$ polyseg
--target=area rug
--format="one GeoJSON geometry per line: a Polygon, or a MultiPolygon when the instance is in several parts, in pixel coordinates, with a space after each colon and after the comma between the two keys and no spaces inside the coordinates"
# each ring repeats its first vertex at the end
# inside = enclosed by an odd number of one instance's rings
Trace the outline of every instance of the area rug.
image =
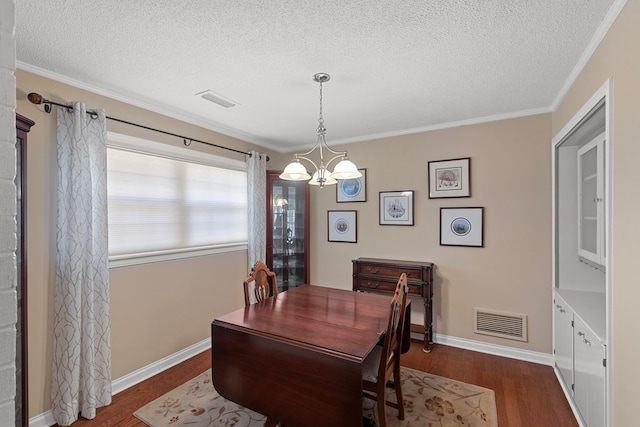
{"type": "MultiPolygon", "coordinates": [[[[387,406],[387,425],[391,427],[462,426],[473,427],[477,426],[490,427],[497,427],[497,418],[494,392],[492,390],[403,367],[401,371],[403,395],[405,402],[405,421],[398,420],[396,410],[387,406]]],[[[238,405],[221,397],[214,388],[211,379],[211,371],[209,370],[139,409],[133,415],[151,427],[177,426],[206,427],[228,426],[233,427],[256,427],[264,425],[266,418],[262,415],[238,405]]],[[[363,417],[376,421],[375,402],[368,399],[363,399],[363,417]]],[[[389,400],[395,400],[394,390],[388,388],[389,400]]]]}

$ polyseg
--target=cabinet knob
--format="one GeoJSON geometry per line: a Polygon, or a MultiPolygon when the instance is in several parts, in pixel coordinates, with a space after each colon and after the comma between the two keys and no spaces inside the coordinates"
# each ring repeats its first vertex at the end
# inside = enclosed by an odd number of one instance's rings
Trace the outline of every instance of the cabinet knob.
{"type": "Polygon", "coordinates": [[[584,343],[590,346],[591,346],[591,342],[585,338],[583,340],[584,343]]]}
{"type": "Polygon", "coordinates": [[[586,334],[582,332],[578,332],[578,336],[584,337],[585,335],[586,334]]]}

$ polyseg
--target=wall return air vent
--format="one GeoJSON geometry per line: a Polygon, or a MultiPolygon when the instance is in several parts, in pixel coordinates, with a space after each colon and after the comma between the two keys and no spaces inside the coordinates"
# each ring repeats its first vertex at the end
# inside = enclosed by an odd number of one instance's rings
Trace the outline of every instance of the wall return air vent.
{"type": "Polygon", "coordinates": [[[527,316],[523,314],[518,314],[494,311],[476,308],[474,308],[474,333],[488,335],[509,339],[521,341],[527,341],[527,316]]]}

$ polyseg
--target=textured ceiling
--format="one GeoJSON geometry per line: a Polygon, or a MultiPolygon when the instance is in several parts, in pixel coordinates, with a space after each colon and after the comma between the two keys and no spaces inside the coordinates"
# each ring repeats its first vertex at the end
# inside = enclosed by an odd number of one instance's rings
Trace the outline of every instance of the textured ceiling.
{"type": "Polygon", "coordinates": [[[75,0],[16,0],[16,43],[18,68],[56,78],[282,152],[314,144],[319,105],[318,85],[311,78],[317,71],[331,74],[331,80],[323,86],[325,122],[329,144],[415,132],[454,124],[547,111],[553,107],[598,34],[607,28],[607,13],[621,0],[326,0],[322,2],[309,0],[108,0],[99,2],[75,0]],[[209,89],[239,104],[226,110],[195,95],[209,89]]]}

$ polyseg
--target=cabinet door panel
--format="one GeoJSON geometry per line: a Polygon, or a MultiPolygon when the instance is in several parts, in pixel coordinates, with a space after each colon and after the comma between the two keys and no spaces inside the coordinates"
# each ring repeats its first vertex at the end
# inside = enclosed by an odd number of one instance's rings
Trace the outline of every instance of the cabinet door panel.
{"type": "Polygon", "coordinates": [[[572,387],[573,381],[573,336],[574,332],[572,324],[573,318],[573,312],[561,298],[556,297],[554,304],[554,312],[555,318],[554,323],[555,343],[554,341],[555,359],[555,364],[562,378],[569,393],[573,395],[572,387]]]}
{"type": "Polygon", "coordinates": [[[594,427],[605,425],[605,368],[602,361],[606,358],[605,347],[601,344],[580,319],[576,317],[574,321],[575,327],[575,389],[574,398],[579,411],[587,426],[594,427]]]}

